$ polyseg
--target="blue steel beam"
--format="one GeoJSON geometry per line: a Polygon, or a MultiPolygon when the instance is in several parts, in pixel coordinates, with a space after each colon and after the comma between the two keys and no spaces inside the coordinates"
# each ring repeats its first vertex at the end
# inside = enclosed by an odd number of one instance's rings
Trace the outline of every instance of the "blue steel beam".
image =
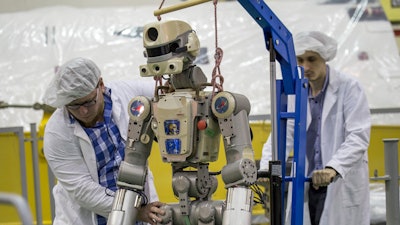
{"type": "MultiPolygon", "coordinates": [[[[299,77],[292,35],[284,25],[268,6],[262,0],[237,0],[261,27],[263,31],[267,50],[270,51],[275,51],[276,57],[281,66],[282,76],[283,80],[276,80],[276,107],[277,117],[276,119],[278,158],[282,163],[282,187],[284,187],[285,182],[293,182],[291,213],[291,224],[296,225],[303,224],[304,181],[306,181],[305,174],[306,123],[307,107],[308,81],[304,77],[302,71],[299,77]],[[286,128],[288,119],[294,119],[294,140],[293,177],[285,177],[286,147],[286,128]],[[288,95],[296,95],[295,112],[287,112],[288,95]],[[273,46],[269,48],[271,39],[273,46]]],[[[284,188],[282,188],[282,204],[281,210],[284,212],[284,188]]],[[[282,217],[280,221],[285,225],[285,213],[282,213],[282,217]]]]}
{"type": "Polygon", "coordinates": [[[263,30],[266,44],[266,48],[268,49],[269,43],[270,38],[272,38],[277,60],[280,62],[282,74],[284,84],[284,92],[287,94],[295,94],[295,80],[298,75],[296,58],[295,54],[293,41],[291,33],[273,12],[263,1],[255,0],[238,0],[239,4],[240,3],[259,25],[263,30]]]}

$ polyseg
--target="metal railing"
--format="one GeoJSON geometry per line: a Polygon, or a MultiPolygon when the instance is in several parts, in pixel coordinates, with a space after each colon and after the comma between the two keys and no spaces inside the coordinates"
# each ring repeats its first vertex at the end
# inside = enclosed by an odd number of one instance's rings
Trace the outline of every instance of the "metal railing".
{"type": "Polygon", "coordinates": [[[0,204],[8,204],[12,205],[16,208],[23,225],[31,225],[33,224],[33,220],[30,209],[25,199],[22,197],[18,195],[9,193],[0,192],[0,204]]]}
{"type": "Polygon", "coordinates": [[[383,139],[384,145],[384,155],[385,171],[385,175],[380,177],[374,176],[376,177],[369,178],[373,181],[385,180],[386,200],[386,224],[395,225],[400,225],[400,218],[399,195],[399,176],[398,167],[399,169],[398,160],[398,145],[399,139],[395,138],[391,139],[383,139]]]}

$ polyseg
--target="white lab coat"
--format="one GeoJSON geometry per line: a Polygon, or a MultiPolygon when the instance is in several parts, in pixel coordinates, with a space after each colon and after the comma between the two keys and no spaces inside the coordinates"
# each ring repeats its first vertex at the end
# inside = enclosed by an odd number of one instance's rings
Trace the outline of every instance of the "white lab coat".
{"type": "MultiPolygon", "coordinates": [[[[323,213],[320,222],[321,225],[335,225],[339,224],[354,225],[370,225],[369,196],[369,180],[368,159],[367,150],[369,145],[370,131],[370,113],[366,96],[359,83],[354,79],[333,69],[330,69],[329,84],[327,88],[323,107],[321,137],[322,161],[324,167],[327,166],[334,168],[339,174],[339,178],[329,185],[328,189],[323,213]]],[[[272,158],[270,137],[263,147],[262,158],[260,164],[260,169],[268,169],[268,163],[272,158]]],[[[287,128],[287,156],[293,148],[293,120],[289,120],[287,128]]],[[[304,207],[304,225],[310,224],[308,205],[308,191],[309,185],[307,182],[305,186],[304,207]]],[[[292,188],[290,185],[289,191],[288,204],[286,216],[286,224],[291,224],[290,219],[291,199],[290,195],[292,188]]],[[[310,109],[308,105],[307,118],[307,128],[311,121],[310,109]]],[[[290,107],[294,108],[294,99],[290,98],[290,107]]]]}
{"type": "MultiPolygon", "coordinates": [[[[58,181],[53,190],[55,205],[55,217],[53,225],[97,225],[96,213],[107,218],[112,208],[113,198],[106,194],[105,188],[98,183],[98,176],[95,153],[91,141],[81,126],[77,123],[71,124],[67,112],[64,108],[59,108],[54,112],[46,125],[44,137],[44,150],[45,156],[50,167],[58,181]]],[[[119,81],[105,85],[113,91],[111,95],[113,104],[112,110],[114,120],[120,131],[122,138],[126,140],[127,136],[129,116],[127,107],[130,100],[137,95],[154,96],[154,82],[139,80],[133,80],[131,81],[119,81]]],[[[147,178],[146,191],[150,201],[157,201],[158,197],[155,189],[151,172],[149,171],[147,178]]]]}

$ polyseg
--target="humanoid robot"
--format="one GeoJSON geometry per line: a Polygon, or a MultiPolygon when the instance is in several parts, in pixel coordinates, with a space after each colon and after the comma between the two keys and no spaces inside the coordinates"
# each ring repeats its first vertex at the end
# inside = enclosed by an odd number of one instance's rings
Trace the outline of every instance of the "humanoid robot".
{"type": "Polygon", "coordinates": [[[135,225],[138,207],[142,204],[144,196],[142,192],[144,188],[147,168],[147,161],[155,136],[158,144],[163,162],[171,164],[173,173],[172,185],[174,193],[179,198],[179,203],[164,206],[166,213],[161,224],[188,225],[186,224],[213,225],[251,224],[251,215],[253,203],[253,194],[249,186],[256,182],[257,172],[251,141],[248,117],[250,110],[250,103],[245,96],[224,91],[217,93],[204,91],[210,85],[201,69],[193,63],[199,52],[200,46],[197,35],[186,22],[176,20],[149,23],[144,27],[143,40],[148,64],[140,66],[141,77],[167,78],[169,84],[157,86],[153,100],[144,96],[138,96],[132,99],[129,106],[130,118],[125,158],[120,167],[118,181],[118,188],[108,222],[109,225],[135,225]],[[227,201],[213,201],[211,197],[217,187],[216,174],[209,172],[208,164],[217,160],[221,136],[224,144],[227,163],[222,169],[221,174],[227,190],[227,201]]]}

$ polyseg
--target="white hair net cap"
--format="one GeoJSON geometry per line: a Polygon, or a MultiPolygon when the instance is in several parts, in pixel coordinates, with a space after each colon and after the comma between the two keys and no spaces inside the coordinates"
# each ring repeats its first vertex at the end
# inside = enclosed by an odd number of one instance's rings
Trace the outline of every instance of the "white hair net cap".
{"type": "Polygon", "coordinates": [[[297,34],[294,39],[294,43],[295,47],[296,55],[301,55],[305,53],[305,51],[312,51],[318,53],[326,62],[332,60],[336,56],[337,48],[337,41],[332,38],[321,32],[317,31],[309,31],[303,32],[297,34]]]}
{"type": "Polygon", "coordinates": [[[88,59],[78,57],[80,58],[75,58],[63,64],[58,70],[49,85],[45,92],[44,99],[45,104],[58,108],[62,107],[75,100],[86,96],[92,92],[96,87],[100,79],[101,74],[100,70],[94,62],[88,59]]]}

